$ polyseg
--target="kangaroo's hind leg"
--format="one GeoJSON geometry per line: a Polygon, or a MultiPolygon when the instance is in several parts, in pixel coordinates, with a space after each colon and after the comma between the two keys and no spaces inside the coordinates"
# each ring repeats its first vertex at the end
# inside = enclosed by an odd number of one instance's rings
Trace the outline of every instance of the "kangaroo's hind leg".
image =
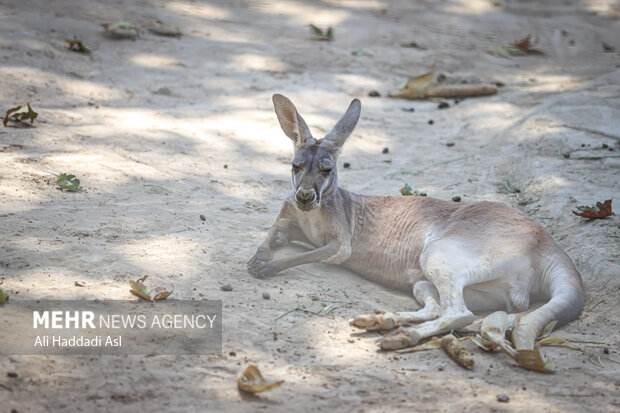
{"type": "Polygon", "coordinates": [[[423,271],[426,277],[437,289],[440,301],[441,317],[428,321],[414,327],[400,327],[395,334],[381,338],[378,343],[383,350],[393,350],[416,345],[420,340],[466,326],[472,323],[474,318],[473,313],[466,307],[463,295],[463,290],[470,282],[468,275],[472,273],[469,269],[475,267],[465,260],[455,260],[443,251],[443,248],[435,248],[430,250],[421,259],[423,271]],[[456,268],[458,264],[462,268],[456,268]]]}
{"type": "Polygon", "coordinates": [[[368,331],[387,330],[400,325],[423,322],[435,319],[440,316],[439,297],[437,290],[430,281],[422,280],[415,283],[413,287],[413,293],[416,300],[423,308],[417,311],[411,312],[384,313],[380,314],[366,314],[358,316],[356,319],[350,321],[351,325],[368,331]]]}

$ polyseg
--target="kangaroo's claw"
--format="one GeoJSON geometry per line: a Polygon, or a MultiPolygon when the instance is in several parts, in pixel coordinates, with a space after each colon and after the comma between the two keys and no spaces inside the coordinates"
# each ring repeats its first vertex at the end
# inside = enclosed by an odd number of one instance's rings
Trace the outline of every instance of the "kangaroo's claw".
{"type": "Polygon", "coordinates": [[[356,318],[349,321],[349,324],[355,327],[367,330],[367,331],[388,330],[394,328],[396,325],[395,315],[391,313],[384,313],[380,314],[366,314],[360,315],[356,318]]]}
{"type": "Polygon", "coordinates": [[[413,346],[417,344],[422,337],[414,330],[407,330],[400,327],[398,330],[381,338],[376,341],[376,344],[383,350],[391,351],[413,346]]]}
{"type": "Polygon", "coordinates": [[[253,258],[248,264],[248,271],[254,276],[258,278],[263,278],[277,273],[277,269],[276,265],[272,262],[261,261],[253,258]]]}

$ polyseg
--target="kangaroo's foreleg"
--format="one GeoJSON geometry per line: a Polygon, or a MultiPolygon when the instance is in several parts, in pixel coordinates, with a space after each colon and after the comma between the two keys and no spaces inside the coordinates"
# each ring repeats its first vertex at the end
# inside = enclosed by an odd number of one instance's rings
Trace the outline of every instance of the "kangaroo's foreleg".
{"type": "Polygon", "coordinates": [[[255,263],[249,270],[256,276],[261,277],[269,276],[288,268],[309,263],[329,261],[329,259],[337,255],[341,249],[339,242],[335,240],[319,248],[298,254],[292,256],[274,260],[255,263]]]}
{"type": "Polygon", "coordinates": [[[284,209],[278,216],[275,222],[270,229],[266,239],[258,248],[254,256],[248,261],[248,269],[253,275],[260,276],[258,273],[259,267],[263,264],[273,260],[273,249],[286,245],[290,240],[289,234],[291,227],[291,218],[287,217],[284,209]]]}

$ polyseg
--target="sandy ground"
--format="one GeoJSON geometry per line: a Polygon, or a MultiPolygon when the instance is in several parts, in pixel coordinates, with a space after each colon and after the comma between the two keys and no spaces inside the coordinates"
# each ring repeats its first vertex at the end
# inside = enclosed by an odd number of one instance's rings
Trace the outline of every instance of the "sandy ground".
{"type": "Polygon", "coordinates": [[[604,356],[600,347],[585,347],[585,354],[565,348],[545,349],[559,370],[551,376],[522,370],[504,355],[476,353],[476,369],[466,372],[438,351],[398,355],[376,351],[375,334],[361,334],[349,327],[348,318],[374,309],[401,310],[417,308],[411,295],[382,288],[338,267],[319,264],[288,270],[264,281],[251,278],[244,265],[264,238],[289,188],[290,143],[280,130],[269,99],[275,91],[290,96],[317,136],[329,129],[355,96],[363,101],[362,117],[340,160],[340,186],[356,192],[397,196],[403,180],[432,197],[504,201],[541,222],[574,259],[587,287],[586,307],[580,318],[554,334],[571,340],[605,342],[615,360],[620,360],[619,218],[586,221],[570,213],[572,207],[612,198],[620,203],[619,158],[574,159],[617,155],[620,147],[620,7],[615,1],[325,1],[321,2],[219,1],[4,1],[0,2],[0,104],[2,110],[29,100],[40,113],[35,127],[0,129],[0,278],[12,299],[130,299],[127,281],[148,273],[157,282],[173,282],[177,299],[223,299],[224,308],[223,356],[149,357],[0,357],[0,410],[4,412],[81,411],[333,411],[618,411],[620,407],[620,365],[602,358],[602,368],[588,361],[592,354],[604,356]],[[435,103],[385,98],[409,76],[425,72],[432,64],[452,82],[486,80],[505,84],[496,96],[466,100],[439,111],[435,103]],[[178,40],[146,33],[135,41],[105,39],[99,24],[123,19],[141,25],[157,19],[181,27],[185,35],[178,40]],[[256,363],[266,376],[286,380],[283,386],[257,397],[242,396],[236,388],[235,375],[248,362],[256,363]],[[529,33],[537,37],[546,55],[504,58],[487,54],[489,46],[517,40],[529,33]],[[323,317],[296,312],[276,320],[281,313],[300,304],[318,310],[313,293],[327,299],[354,302],[323,317]],[[54,187],[54,173],[76,173],[85,191],[65,194],[54,187]],[[335,42],[310,41],[305,24],[335,27],[335,42]],[[77,36],[94,47],[90,57],[65,50],[64,39],[77,36]],[[509,403],[497,403],[497,393],[510,395],[509,403]],[[233,285],[231,293],[219,290],[223,282],[233,285]],[[86,289],[73,286],[75,280],[85,280],[86,289]],[[380,91],[380,98],[367,97],[369,90],[380,91]],[[414,41],[423,49],[400,47],[414,41]]]}

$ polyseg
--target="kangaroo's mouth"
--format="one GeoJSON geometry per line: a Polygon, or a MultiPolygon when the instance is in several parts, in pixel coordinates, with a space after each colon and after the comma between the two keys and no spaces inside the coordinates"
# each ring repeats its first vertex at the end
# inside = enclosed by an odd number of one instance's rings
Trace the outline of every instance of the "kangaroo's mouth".
{"type": "Polygon", "coordinates": [[[298,201],[296,201],[296,205],[299,210],[306,212],[317,208],[321,205],[320,204],[319,200],[313,200],[315,201],[305,203],[298,201]]]}

